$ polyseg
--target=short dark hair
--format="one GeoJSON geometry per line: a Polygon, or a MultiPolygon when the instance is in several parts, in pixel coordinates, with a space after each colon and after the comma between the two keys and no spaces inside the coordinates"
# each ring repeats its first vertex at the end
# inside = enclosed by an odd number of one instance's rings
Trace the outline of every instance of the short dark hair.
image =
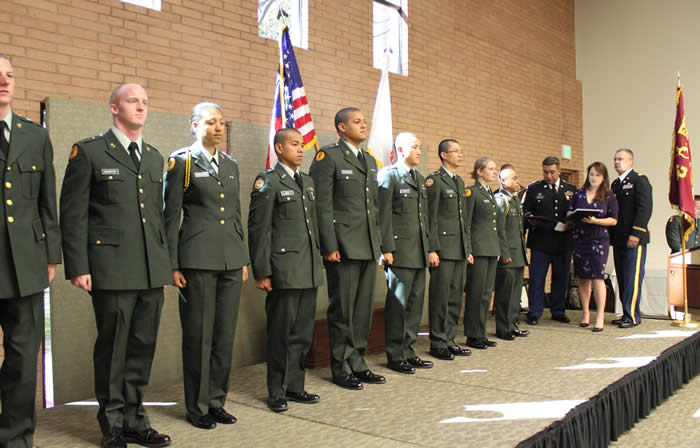
{"type": "Polygon", "coordinates": [[[513,169],[514,171],[514,165],[510,163],[505,163],[500,167],[499,172],[504,170],[507,169],[513,169]]]}
{"type": "Polygon", "coordinates": [[[440,160],[442,161],[441,153],[446,153],[449,149],[451,143],[455,143],[458,144],[459,142],[455,139],[447,138],[449,139],[444,139],[439,143],[438,148],[438,155],[440,160]]]}
{"type": "Polygon", "coordinates": [[[274,137],[273,144],[273,145],[282,144],[285,142],[289,134],[294,133],[301,135],[301,134],[297,129],[293,128],[280,128],[276,133],[274,137]]]}
{"type": "Polygon", "coordinates": [[[542,165],[545,166],[557,165],[558,168],[560,165],[560,159],[555,156],[548,156],[543,160],[542,165]]]}
{"type": "Polygon", "coordinates": [[[624,152],[630,155],[632,159],[634,159],[634,155],[633,151],[627,148],[620,148],[614,152],[616,154],[620,152],[624,152]]]}
{"type": "Polygon", "coordinates": [[[350,113],[355,112],[361,112],[359,108],[353,107],[347,107],[338,111],[335,116],[334,120],[336,131],[339,132],[338,127],[340,123],[346,123],[349,117],[350,113]]]}

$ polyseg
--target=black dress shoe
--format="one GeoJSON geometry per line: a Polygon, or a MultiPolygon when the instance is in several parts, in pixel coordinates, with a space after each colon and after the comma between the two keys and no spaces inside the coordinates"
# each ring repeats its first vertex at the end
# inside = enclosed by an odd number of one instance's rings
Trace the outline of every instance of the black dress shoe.
{"type": "Polygon", "coordinates": [[[127,443],[124,438],[124,434],[121,428],[115,428],[109,433],[103,436],[101,443],[102,448],[127,448],[127,443]]]}
{"type": "Polygon", "coordinates": [[[467,345],[470,347],[477,349],[483,350],[488,348],[488,346],[484,340],[480,339],[467,338],[467,345]]]}
{"type": "Polygon", "coordinates": [[[288,407],[287,401],[283,398],[276,398],[270,397],[268,400],[268,408],[275,412],[282,412],[287,411],[288,407]]]}
{"type": "Polygon", "coordinates": [[[415,374],[415,368],[406,361],[389,361],[387,365],[388,368],[397,372],[405,374],[415,374]]]}
{"type": "Polygon", "coordinates": [[[217,423],[226,424],[233,424],[238,420],[234,416],[225,411],[223,407],[219,407],[217,408],[209,408],[209,414],[217,423]]]}
{"type": "Polygon", "coordinates": [[[495,347],[497,346],[497,342],[489,340],[490,339],[484,338],[482,339],[484,342],[488,347],[495,347]]]}
{"type": "Polygon", "coordinates": [[[358,372],[354,372],[354,376],[359,380],[364,383],[373,384],[383,384],[387,382],[384,376],[378,375],[372,372],[369,369],[364,371],[358,372]]]}
{"type": "Polygon", "coordinates": [[[416,368],[432,368],[434,364],[433,363],[432,361],[427,360],[423,360],[418,357],[415,357],[407,359],[407,362],[412,366],[416,368]]]}
{"type": "Polygon", "coordinates": [[[207,414],[198,417],[192,416],[188,414],[186,418],[192,425],[198,428],[205,429],[214,429],[216,426],[216,422],[213,417],[207,414]]]}
{"type": "Polygon", "coordinates": [[[140,431],[126,431],[124,438],[126,442],[138,444],[142,446],[155,448],[167,446],[171,444],[171,438],[167,435],[158,433],[157,431],[152,428],[140,431]]]}
{"type": "Polygon", "coordinates": [[[530,332],[528,330],[524,330],[516,329],[517,330],[513,330],[511,334],[516,337],[526,337],[528,336],[530,332]]]}
{"type": "Polygon", "coordinates": [[[333,382],[337,385],[344,388],[352,390],[359,390],[363,389],[363,385],[361,381],[356,377],[351,374],[341,377],[337,378],[333,378],[333,382]]]}
{"type": "Polygon", "coordinates": [[[527,316],[526,320],[529,325],[537,325],[538,323],[538,318],[533,316],[527,316]]]}
{"type": "Polygon", "coordinates": [[[511,341],[515,340],[515,336],[511,333],[504,333],[506,334],[501,333],[497,333],[496,336],[500,339],[511,341]]]}
{"type": "Polygon", "coordinates": [[[593,327],[592,330],[592,332],[602,332],[604,328],[605,327],[593,327]]]}
{"type": "Polygon", "coordinates": [[[620,328],[629,328],[640,325],[640,323],[636,323],[636,324],[630,321],[623,321],[618,324],[619,329],[620,328]]]}
{"type": "Polygon", "coordinates": [[[619,325],[623,320],[622,318],[617,318],[619,319],[614,319],[610,322],[615,325],[619,325]]]}
{"type": "Polygon", "coordinates": [[[296,402],[305,404],[309,404],[316,403],[320,401],[319,395],[314,394],[310,394],[305,391],[301,392],[291,392],[287,391],[285,396],[288,400],[296,402]]]}
{"type": "Polygon", "coordinates": [[[455,344],[456,345],[448,346],[448,350],[455,356],[470,356],[471,354],[471,350],[464,348],[461,347],[455,344]]]}
{"type": "Polygon", "coordinates": [[[558,314],[556,315],[552,315],[552,320],[558,321],[564,323],[569,323],[570,321],[569,317],[564,314],[558,314]]]}
{"type": "Polygon", "coordinates": [[[431,348],[429,353],[433,357],[443,360],[454,360],[454,356],[450,351],[449,349],[445,348],[431,348]]]}

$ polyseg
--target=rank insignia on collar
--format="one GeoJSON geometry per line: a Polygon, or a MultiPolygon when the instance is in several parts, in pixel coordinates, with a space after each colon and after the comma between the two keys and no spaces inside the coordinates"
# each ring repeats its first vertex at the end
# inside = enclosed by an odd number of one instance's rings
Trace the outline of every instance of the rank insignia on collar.
{"type": "Polygon", "coordinates": [[[22,128],[22,123],[17,123],[17,128],[21,128],[20,129],[22,128]]]}
{"type": "Polygon", "coordinates": [[[255,190],[259,190],[263,187],[265,183],[265,179],[262,177],[260,176],[256,178],[254,185],[255,190]]]}
{"type": "Polygon", "coordinates": [[[115,147],[116,149],[116,145],[114,143],[110,142],[109,144],[110,148],[114,149],[115,147]]]}
{"type": "Polygon", "coordinates": [[[316,155],[315,160],[320,162],[321,161],[325,158],[325,152],[321,151],[316,155]]]}
{"type": "Polygon", "coordinates": [[[427,187],[431,187],[434,183],[434,179],[430,177],[425,180],[425,186],[427,187]]]}

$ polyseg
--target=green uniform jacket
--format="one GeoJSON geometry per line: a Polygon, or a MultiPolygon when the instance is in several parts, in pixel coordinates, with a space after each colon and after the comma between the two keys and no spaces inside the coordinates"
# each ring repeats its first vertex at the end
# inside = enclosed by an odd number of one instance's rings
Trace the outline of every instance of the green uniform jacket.
{"type": "Polygon", "coordinates": [[[339,250],[342,258],[361,260],[377,259],[380,253],[380,236],[377,196],[377,162],[371,154],[364,152],[366,168],[341,139],[337,143],[322,148],[317,154],[310,168],[310,174],[314,180],[316,188],[320,240],[322,253],[326,254],[339,250]]]}
{"type": "Polygon", "coordinates": [[[61,263],[61,254],[60,235],[56,207],[55,173],[53,163],[53,149],[46,130],[26,118],[13,114],[9,153],[6,161],[4,153],[0,152],[0,166],[2,178],[0,216],[0,266],[0,298],[23,297],[39,292],[48,286],[48,276],[47,265],[61,263]]]}
{"type": "MultiPolygon", "coordinates": [[[[667,242],[670,248],[672,253],[680,252],[682,249],[682,232],[681,225],[682,219],[677,215],[676,215],[669,218],[665,230],[667,242]]],[[[685,244],[687,250],[700,246],[700,219],[695,219],[695,228],[689,235],[689,237],[685,244]]]]}
{"type": "Polygon", "coordinates": [[[455,174],[454,180],[442,166],[426,178],[425,184],[428,196],[429,236],[429,252],[437,252],[441,259],[452,260],[465,260],[471,252],[471,239],[466,230],[465,222],[472,217],[465,217],[465,185],[462,178],[455,174]]]}
{"type": "Polygon", "coordinates": [[[258,278],[271,277],[273,289],[297,289],[316,288],[323,283],[322,262],[319,241],[316,211],[316,194],[313,178],[301,172],[303,190],[299,188],[294,178],[290,177],[283,167],[278,163],[275,168],[260,173],[255,181],[251,197],[248,225],[250,255],[254,277],[258,278]]]}
{"type": "Polygon", "coordinates": [[[503,189],[500,190],[494,194],[503,224],[501,227],[502,231],[500,236],[502,249],[502,259],[512,258],[512,262],[504,265],[499,264],[498,268],[520,268],[528,265],[526,255],[527,251],[524,233],[522,205],[518,197],[507,192],[503,189]]]}
{"type": "Polygon", "coordinates": [[[137,290],[154,288],[170,284],[172,280],[164,221],[162,186],[163,159],[158,150],[143,142],[140,168],[138,172],[127,152],[110,129],[105,135],[82,140],[74,145],[64,178],[60,201],[60,213],[66,278],[91,273],[93,289],[104,290],[137,290]]]}
{"type": "Polygon", "coordinates": [[[406,268],[425,268],[428,264],[428,233],[427,202],[428,198],[423,176],[415,169],[416,180],[411,176],[403,165],[396,164],[379,171],[379,197],[380,223],[382,238],[382,253],[393,252],[393,262],[392,266],[406,268]]]}
{"type": "Polygon", "coordinates": [[[498,227],[503,224],[499,216],[496,200],[487,188],[477,181],[465,190],[466,202],[466,216],[471,216],[470,220],[466,221],[466,230],[471,235],[472,247],[472,254],[475,256],[492,256],[497,257],[502,255],[503,247],[500,240],[498,227]]]}
{"type": "Polygon", "coordinates": [[[248,253],[245,247],[240,204],[240,180],[238,163],[227,154],[219,152],[219,169],[216,173],[197,145],[176,150],[168,159],[168,170],[165,176],[164,198],[165,202],[165,225],[170,256],[170,268],[175,269],[196,269],[222,271],[239,269],[249,263],[248,253]],[[189,153],[191,160],[190,173],[186,173],[186,161],[189,153]],[[184,181],[187,174],[189,178],[189,188],[184,192],[184,181]]]}

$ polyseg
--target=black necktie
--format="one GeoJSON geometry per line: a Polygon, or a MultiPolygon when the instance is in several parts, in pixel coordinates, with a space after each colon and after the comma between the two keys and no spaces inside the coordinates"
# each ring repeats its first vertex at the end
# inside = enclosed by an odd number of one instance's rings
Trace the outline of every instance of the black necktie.
{"type": "Polygon", "coordinates": [[[216,158],[214,155],[211,160],[211,165],[216,174],[218,174],[218,163],[216,158]]]}
{"type": "Polygon", "coordinates": [[[294,177],[294,179],[297,184],[302,191],[303,191],[303,186],[301,178],[298,172],[295,172],[294,177]]]}
{"type": "Polygon", "coordinates": [[[7,127],[7,123],[4,121],[0,121],[0,149],[5,155],[7,158],[9,151],[9,144],[5,136],[5,128],[7,127]]]}
{"type": "Polygon", "coordinates": [[[417,182],[416,177],[415,171],[412,168],[411,170],[410,168],[409,173],[414,182],[417,182]]]}
{"type": "Polygon", "coordinates": [[[138,157],[138,146],[136,142],[131,142],[128,148],[129,150],[130,156],[137,170],[139,170],[140,166],[140,161],[138,157]]]}

